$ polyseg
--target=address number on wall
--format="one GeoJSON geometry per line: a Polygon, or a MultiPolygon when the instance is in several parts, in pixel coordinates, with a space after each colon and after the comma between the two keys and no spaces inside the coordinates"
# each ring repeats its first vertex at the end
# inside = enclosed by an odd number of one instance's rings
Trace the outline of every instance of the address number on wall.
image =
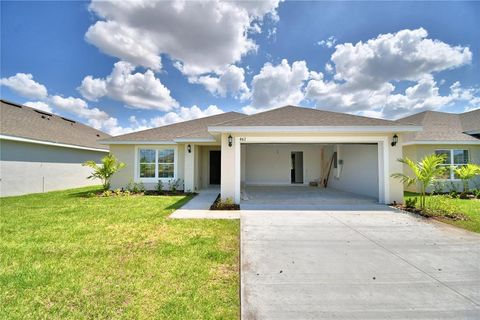
{"type": "Polygon", "coordinates": [[[240,137],[240,142],[245,142],[248,140],[244,137],[240,137]]]}

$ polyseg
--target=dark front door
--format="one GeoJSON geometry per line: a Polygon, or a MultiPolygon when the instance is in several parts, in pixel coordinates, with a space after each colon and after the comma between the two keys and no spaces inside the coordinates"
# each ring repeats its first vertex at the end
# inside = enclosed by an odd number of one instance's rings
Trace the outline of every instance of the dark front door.
{"type": "Polygon", "coordinates": [[[210,151],[210,184],[213,185],[218,185],[220,184],[221,174],[221,151],[210,151]]]}

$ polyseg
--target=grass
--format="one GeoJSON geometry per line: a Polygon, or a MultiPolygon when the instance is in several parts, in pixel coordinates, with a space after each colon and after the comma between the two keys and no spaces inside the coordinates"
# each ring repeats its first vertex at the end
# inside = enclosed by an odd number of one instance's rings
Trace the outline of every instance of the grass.
{"type": "Polygon", "coordinates": [[[88,193],[99,189],[90,187],[78,189],[0,199],[0,319],[44,319],[63,318],[128,319],[133,318],[156,319],[233,319],[239,317],[239,222],[229,220],[175,220],[167,218],[170,213],[188,200],[185,196],[86,197],[88,193]]]}
{"type": "MultiPolygon", "coordinates": [[[[449,207],[455,208],[457,212],[462,214],[469,218],[466,220],[455,220],[444,218],[440,216],[436,218],[442,221],[470,231],[476,232],[480,233],[480,200],[466,199],[453,199],[445,196],[444,200],[446,201],[449,207]]],[[[419,196],[417,193],[405,192],[405,199],[419,196]]],[[[429,198],[427,195],[427,207],[428,205],[429,198]]]]}

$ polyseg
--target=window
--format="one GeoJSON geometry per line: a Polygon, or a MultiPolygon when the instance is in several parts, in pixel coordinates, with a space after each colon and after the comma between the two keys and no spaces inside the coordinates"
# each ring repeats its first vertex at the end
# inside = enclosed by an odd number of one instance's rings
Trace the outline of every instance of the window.
{"type": "Polygon", "coordinates": [[[174,178],[175,168],[175,154],[174,149],[139,149],[139,178],[174,178]]]}
{"type": "Polygon", "coordinates": [[[438,154],[442,154],[446,156],[445,162],[444,162],[443,166],[448,167],[442,179],[458,179],[454,171],[455,168],[459,166],[466,165],[469,159],[468,150],[454,149],[446,149],[442,150],[436,150],[435,153],[438,154]]]}

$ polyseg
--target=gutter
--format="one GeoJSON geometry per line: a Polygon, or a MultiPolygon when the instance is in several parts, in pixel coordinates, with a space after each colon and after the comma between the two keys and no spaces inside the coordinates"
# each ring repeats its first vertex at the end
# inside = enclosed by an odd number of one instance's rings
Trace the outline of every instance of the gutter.
{"type": "Polygon", "coordinates": [[[52,146],[69,148],[76,149],[93,151],[104,152],[108,153],[110,151],[107,149],[95,148],[91,147],[87,147],[69,144],[60,143],[56,142],[39,140],[27,138],[18,137],[0,134],[0,139],[12,141],[24,142],[29,143],[44,145],[48,145],[52,146]]]}

